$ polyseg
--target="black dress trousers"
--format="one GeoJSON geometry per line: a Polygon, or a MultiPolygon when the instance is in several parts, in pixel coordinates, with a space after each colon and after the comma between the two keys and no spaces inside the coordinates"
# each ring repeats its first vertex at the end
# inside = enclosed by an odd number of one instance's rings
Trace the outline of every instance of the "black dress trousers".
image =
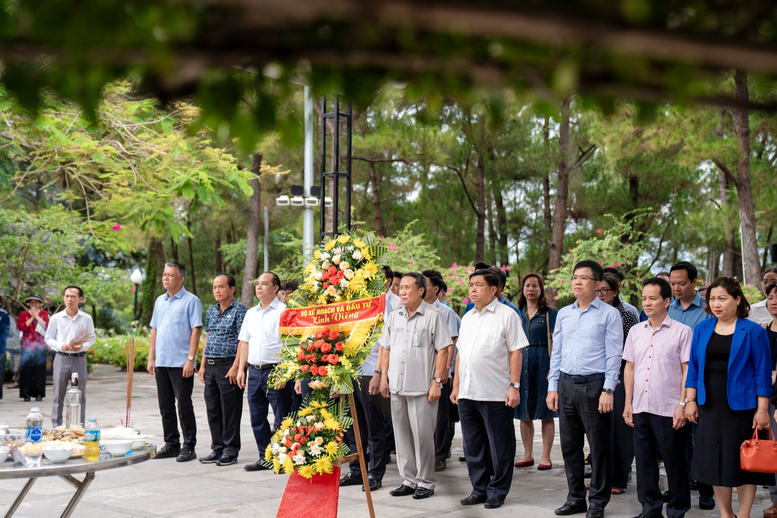
{"type": "Polygon", "coordinates": [[[513,420],[513,408],[506,406],[504,401],[478,401],[459,398],[458,403],[466,463],[473,489],[472,494],[493,498],[502,501],[506,498],[511,486],[514,469],[513,465],[516,448],[515,434],[513,420]]]}
{"type": "Polygon", "coordinates": [[[438,408],[437,422],[434,434],[435,442],[435,461],[439,462],[446,459],[451,448],[452,441],[453,437],[451,423],[451,406],[453,406],[450,398],[452,387],[452,379],[449,379],[446,383],[442,385],[440,398],[438,408]]]}
{"type": "Polygon", "coordinates": [[[231,384],[226,376],[233,364],[234,357],[229,361],[205,365],[205,380],[204,397],[212,440],[211,449],[216,454],[237,457],[241,448],[240,431],[240,425],[243,407],[243,400],[244,390],[236,384],[231,384]]]}
{"type": "Polygon", "coordinates": [[[691,500],[686,457],[684,452],[686,443],[686,429],[675,430],[672,426],[672,418],[641,412],[634,415],[634,449],[637,465],[637,497],[642,506],[642,513],[649,517],[661,517],[664,501],[659,485],[659,469],[656,452],[661,451],[667,476],[668,486],[671,499],[666,506],[666,514],[671,518],[680,518],[691,508],[691,500]]]}
{"type": "MultiPolygon", "coordinates": [[[[359,426],[362,449],[366,453],[365,464],[368,469],[368,478],[375,480],[382,480],[386,469],[386,432],[382,415],[373,398],[369,393],[369,382],[372,376],[360,376],[358,384],[354,382],[354,403],[359,426]]],[[[357,452],[354,429],[352,425],[346,432],[346,440],[352,454],[357,452]]],[[[349,467],[352,474],[361,478],[361,470],[360,461],[356,459],[350,463],[349,467]]]]}
{"type": "Polygon", "coordinates": [[[157,394],[162,421],[165,444],[175,449],[179,447],[181,435],[178,430],[177,421],[180,421],[183,443],[187,447],[193,450],[196,444],[196,421],[192,403],[193,381],[195,376],[183,378],[183,368],[166,367],[155,367],[155,378],[157,386],[157,394]],[[178,419],[176,419],[176,401],[178,410],[178,419]]]}
{"type": "Polygon", "coordinates": [[[584,442],[587,435],[589,444],[592,472],[589,496],[589,504],[604,509],[610,499],[611,489],[611,450],[610,446],[611,418],[609,413],[600,414],[598,409],[604,383],[604,378],[594,381],[575,383],[565,378],[562,374],[559,378],[558,392],[559,400],[559,421],[561,446],[569,492],[567,501],[578,503],[586,499],[584,453],[584,442]]]}

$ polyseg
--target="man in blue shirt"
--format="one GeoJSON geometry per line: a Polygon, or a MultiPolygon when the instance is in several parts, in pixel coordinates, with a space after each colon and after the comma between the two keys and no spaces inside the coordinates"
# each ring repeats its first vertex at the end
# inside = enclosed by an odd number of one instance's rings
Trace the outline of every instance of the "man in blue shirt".
{"type": "MultiPolygon", "coordinates": [[[[669,305],[668,316],[672,319],[678,321],[693,329],[701,322],[714,316],[705,311],[706,301],[696,290],[698,273],[696,267],[689,262],[683,261],[671,266],[669,280],[675,300],[669,305]]],[[[711,486],[691,481],[691,489],[698,487],[700,509],[709,510],[715,508],[714,492],[711,486]]],[[[689,422],[686,429],[686,456],[688,473],[690,478],[690,468],[693,452],[693,436],[697,425],[689,422]]]]}
{"type": "Polygon", "coordinates": [[[612,474],[610,442],[611,418],[609,414],[613,408],[613,391],[618,384],[623,346],[623,327],[619,311],[595,296],[602,279],[602,267],[594,261],[581,261],[575,265],[572,281],[572,291],[577,300],[573,305],[564,307],[558,312],[553,338],[554,345],[550,362],[547,403],[550,410],[558,412],[561,444],[569,490],[566,503],[555,511],[556,515],[568,515],[587,512],[586,518],[601,518],[610,499],[612,474]],[[590,448],[592,472],[588,506],[584,479],[584,440],[587,435],[590,448]]]}
{"type": "Polygon", "coordinates": [[[162,280],[166,293],[157,298],[150,324],[151,330],[147,371],[155,376],[159,406],[162,419],[165,446],[156,453],[156,459],[175,457],[180,463],[196,459],[196,422],[192,402],[193,380],[196,358],[202,327],[202,303],[196,296],[186,291],[183,286],[187,269],[178,262],[170,262],[165,264],[162,280]],[[180,419],[183,444],[182,448],[177,423],[180,419]],[[178,408],[178,420],[176,416],[176,401],[178,408]]]}
{"type": "Polygon", "coordinates": [[[213,280],[213,294],[217,303],[208,308],[206,315],[206,333],[202,360],[198,375],[201,382],[205,384],[204,397],[212,439],[211,452],[208,456],[199,459],[201,463],[214,463],[219,466],[236,464],[241,445],[240,436],[240,424],[243,406],[243,389],[237,385],[236,381],[239,362],[237,355],[239,342],[238,335],[248,308],[234,298],[236,286],[235,279],[228,274],[220,273],[213,280]]]}
{"type": "Polygon", "coordinates": [[[3,297],[0,295],[0,399],[2,399],[3,394],[2,387],[2,383],[5,371],[6,363],[6,342],[9,334],[10,326],[10,318],[7,312],[2,308],[3,302],[3,297]]]}

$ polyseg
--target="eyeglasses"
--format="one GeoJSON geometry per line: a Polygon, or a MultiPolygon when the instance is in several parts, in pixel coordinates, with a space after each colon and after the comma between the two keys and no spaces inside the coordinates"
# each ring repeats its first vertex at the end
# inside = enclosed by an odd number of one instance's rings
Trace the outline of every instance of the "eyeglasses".
{"type": "Polygon", "coordinates": [[[598,295],[603,295],[607,293],[616,290],[610,289],[600,289],[596,291],[597,296],[598,295]]]}
{"type": "Polygon", "coordinates": [[[579,280],[582,281],[595,281],[596,279],[587,276],[581,275],[574,275],[576,276],[572,276],[571,281],[574,282],[579,280]]]}

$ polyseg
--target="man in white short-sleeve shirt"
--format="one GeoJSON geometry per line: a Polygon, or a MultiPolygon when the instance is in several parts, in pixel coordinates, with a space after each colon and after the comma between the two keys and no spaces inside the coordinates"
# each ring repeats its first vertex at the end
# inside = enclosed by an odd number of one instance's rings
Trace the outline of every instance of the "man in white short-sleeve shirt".
{"type": "Polygon", "coordinates": [[[475,307],[463,317],[457,344],[458,355],[451,398],[452,403],[458,404],[467,466],[473,489],[470,496],[461,500],[462,505],[485,504],[485,508],[499,508],[503,503],[511,486],[516,445],[514,439],[513,410],[521,400],[519,391],[522,362],[522,348],[528,345],[519,315],[509,307],[501,304],[496,297],[499,281],[495,274],[488,270],[479,270],[470,275],[469,294],[475,307]]]}

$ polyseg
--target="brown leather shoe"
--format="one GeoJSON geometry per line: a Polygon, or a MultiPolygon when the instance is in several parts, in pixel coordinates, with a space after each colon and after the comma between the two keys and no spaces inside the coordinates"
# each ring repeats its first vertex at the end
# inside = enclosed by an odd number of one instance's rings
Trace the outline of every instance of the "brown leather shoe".
{"type": "Polygon", "coordinates": [[[774,503],[773,505],[763,511],[763,514],[764,518],[773,518],[777,517],[777,503],[774,503]]]}

